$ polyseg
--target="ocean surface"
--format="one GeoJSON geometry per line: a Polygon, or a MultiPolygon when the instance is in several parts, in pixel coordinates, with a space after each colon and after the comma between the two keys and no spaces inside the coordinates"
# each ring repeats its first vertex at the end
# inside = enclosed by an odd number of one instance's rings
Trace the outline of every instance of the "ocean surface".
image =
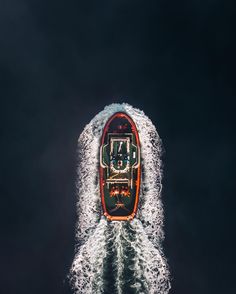
{"type": "Polygon", "coordinates": [[[144,293],[167,294],[170,289],[170,276],[167,262],[162,249],[162,242],[164,238],[163,225],[163,208],[161,200],[161,192],[162,188],[161,181],[162,175],[161,158],[161,141],[156,129],[149,118],[142,111],[124,103],[125,104],[111,104],[93,118],[83,131],[78,140],[78,170],[77,193],[78,197],[77,204],[78,221],[76,227],[76,238],[77,242],[75,255],[70,272],[70,281],[75,294],[106,293],[116,294],[144,293]],[[98,174],[99,160],[99,145],[104,125],[110,116],[119,111],[127,113],[134,121],[138,129],[141,145],[141,156],[142,172],[140,197],[137,215],[131,222],[121,221],[107,222],[102,213],[98,174]]]}

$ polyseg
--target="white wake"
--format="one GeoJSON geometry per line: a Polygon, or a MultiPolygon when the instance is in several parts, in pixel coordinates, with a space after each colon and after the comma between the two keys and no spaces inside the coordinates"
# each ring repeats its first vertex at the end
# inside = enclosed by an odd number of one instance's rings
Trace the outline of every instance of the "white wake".
{"type": "Polygon", "coordinates": [[[71,283],[76,294],[103,293],[144,293],[167,294],[170,288],[169,273],[166,260],[163,253],[161,245],[164,237],[163,228],[163,209],[161,199],[161,180],[162,176],[160,154],[161,156],[161,141],[155,127],[147,116],[143,112],[127,104],[111,104],[93,118],[91,122],[86,126],[79,138],[78,143],[79,156],[77,189],[78,193],[77,210],[78,215],[77,230],[77,251],[71,269],[70,275],[71,283]],[[127,113],[134,121],[138,129],[141,145],[142,174],[139,206],[136,218],[130,222],[107,222],[102,215],[99,187],[98,171],[99,161],[99,145],[104,125],[110,116],[119,111],[127,113]]]}

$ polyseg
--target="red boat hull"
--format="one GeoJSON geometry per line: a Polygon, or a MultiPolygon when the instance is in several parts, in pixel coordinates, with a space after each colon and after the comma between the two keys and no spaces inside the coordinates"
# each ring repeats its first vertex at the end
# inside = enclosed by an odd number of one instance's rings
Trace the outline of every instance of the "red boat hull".
{"type": "Polygon", "coordinates": [[[141,164],[140,155],[141,147],[138,132],[135,124],[131,118],[125,113],[121,112],[117,112],[110,117],[105,125],[101,139],[100,150],[100,165],[99,169],[100,179],[100,189],[102,206],[104,214],[108,220],[114,221],[125,220],[132,220],[137,212],[139,199],[141,175],[141,164]]]}

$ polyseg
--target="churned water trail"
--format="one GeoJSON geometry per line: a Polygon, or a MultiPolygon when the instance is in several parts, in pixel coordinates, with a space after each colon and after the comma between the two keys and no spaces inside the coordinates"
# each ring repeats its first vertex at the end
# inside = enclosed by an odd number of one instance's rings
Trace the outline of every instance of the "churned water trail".
{"type": "Polygon", "coordinates": [[[167,294],[170,289],[169,272],[167,264],[162,248],[162,242],[164,237],[163,228],[163,208],[161,198],[161,180],[162,176],[161,165],[161,141],[154,125],[144,112],[127,104],[111,104],[93,118],[83,131],[78,140],[78,150],[79,156],[77,189],[78,193],[77,207],[78,219],[76,228],[77,246],[76,252],[70,273],[70,280],[75,294],[107,293],[127,294],[131,293],[156,294],[167,294]],[[137,216],[131,222],[121,221],[108,222],[102,215],[98,174],[99,160],[99,148],[100,140],[105,123],[112,114],[120,111],[125,112],[133,119],[138,129],[141,145],[142,175],[139,205],[137,216]]]}

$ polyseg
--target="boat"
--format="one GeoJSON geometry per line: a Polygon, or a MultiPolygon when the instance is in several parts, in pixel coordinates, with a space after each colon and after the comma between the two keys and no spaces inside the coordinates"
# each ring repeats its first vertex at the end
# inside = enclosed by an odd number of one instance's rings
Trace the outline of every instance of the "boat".
{"type": "Polygon", "coordinates": [[[116,112],[109,118],[104,127],[101,139],[99,160],[100,188],[101,200],[104,216],[110,221],[131,221],[135,216],[137,212],[139,199],[141,172],[141,158],[140,154],[141,150],[139,136],[136,125],[130,116],[123,112],[116,112]]]}

